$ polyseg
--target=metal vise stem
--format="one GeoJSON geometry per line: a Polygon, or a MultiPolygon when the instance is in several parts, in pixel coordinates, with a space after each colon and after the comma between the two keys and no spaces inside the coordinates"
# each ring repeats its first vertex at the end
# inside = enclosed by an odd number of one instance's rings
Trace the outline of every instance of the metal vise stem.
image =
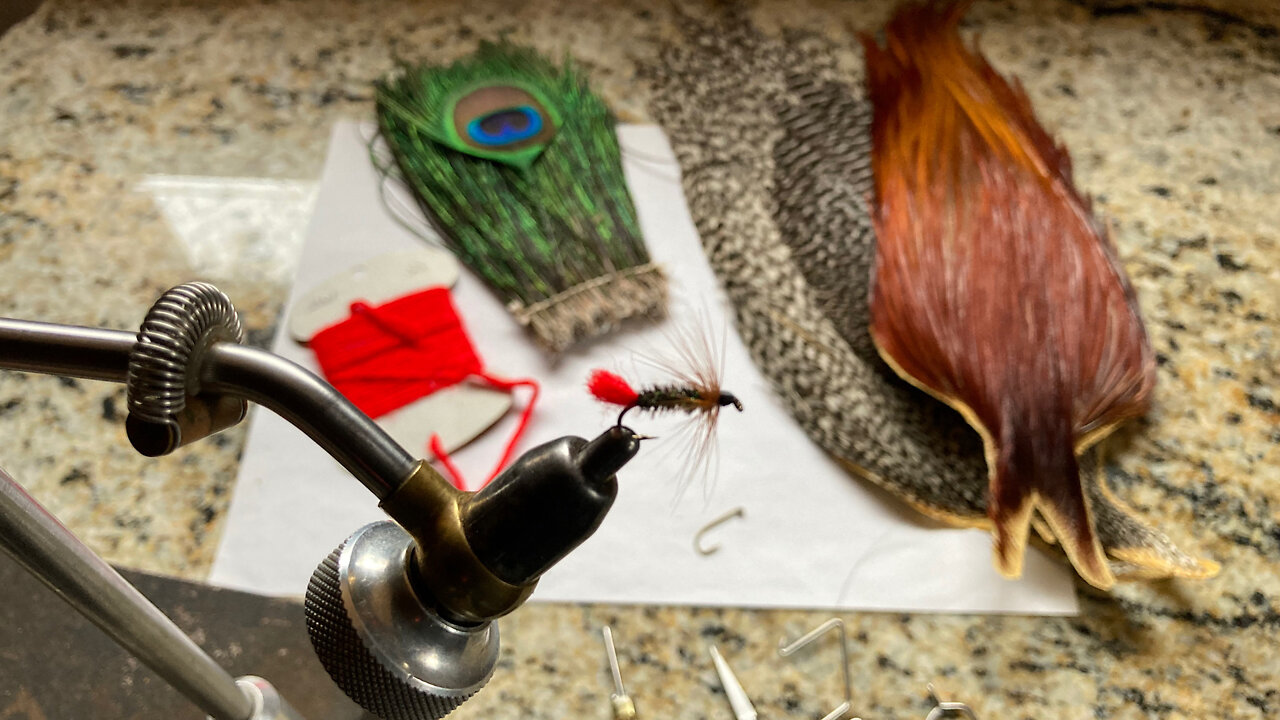
{"type": "MultiPolygon", "coordinates": [[[[384,431],[321,378],[298,365],[266,351],[230,343],[216,343],[204,354],[199,373],[204,388],[257,402],[282,416],[319,444],[381,500],[400,486],[414,471],[418,463],[384,431]]],[[[127,332],[0,318],[0,368],[125,383],[135,335],[127,332]]]]}

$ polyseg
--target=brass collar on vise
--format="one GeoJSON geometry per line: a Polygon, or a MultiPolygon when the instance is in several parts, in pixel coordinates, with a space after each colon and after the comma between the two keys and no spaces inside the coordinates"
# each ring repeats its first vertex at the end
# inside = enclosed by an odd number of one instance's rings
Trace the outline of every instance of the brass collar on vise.
{"type": "Polygon", "coordinates": [[[536,580],[525,585],[513,585],[495,576],[474,553],[464,531],[461,520],[464,508],[475,494],[457,489],[425,461],[421,461],[406,481],[381,501],[380,507],[415,539],[412,567],[416,570],[415,584],[420,584],[422,600],[433,601],[446,616],[456,621],[474,623],[489,621],[510,613],[525,601],[536,586],[536,580]]]}

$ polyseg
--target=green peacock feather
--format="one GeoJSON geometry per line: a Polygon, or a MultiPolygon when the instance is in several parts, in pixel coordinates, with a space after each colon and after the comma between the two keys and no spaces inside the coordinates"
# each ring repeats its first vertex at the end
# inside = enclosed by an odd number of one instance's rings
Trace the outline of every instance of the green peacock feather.
{"type": "Polygon", "coordinates": [[[572,63],[557,66],[533,51],[506,44],[483,43],[474,55],[446,66],[430,65],[404,66],[376,86],[378,124],[402,174],[421,207],[455,253],[502,297],[513,314],[546,347],[556,353],[583,339],[608,331],[624,320],[639,316],[659,317],[665,313],[666,282],[661,270],[649,260],[623,173],[614,117],[572,63]]]}

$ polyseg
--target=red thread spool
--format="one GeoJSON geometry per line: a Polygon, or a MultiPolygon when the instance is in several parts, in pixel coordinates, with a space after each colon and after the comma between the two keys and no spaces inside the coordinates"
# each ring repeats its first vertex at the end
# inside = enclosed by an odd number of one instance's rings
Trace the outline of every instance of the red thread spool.
{"type": "MultiPolygon", "coordinates": [[[[529,387],[533,392],[516,429],[489,481],[507,464],[529,421],[540,388],[533,379],[506,380],[487,373],[457,313],[448,287],[434,287],[392,300],[375,308],[359,300],[351,305],[351,317],[317,333],[309,343],[327,380],[363,412],[375,418],[474,376],[496,388],[509,391],[519,387],[529,387]]],[[[456,467],[452,464],[437,435],[433,435],[429,446],[459,487],[465,489],[456,467]]]]}

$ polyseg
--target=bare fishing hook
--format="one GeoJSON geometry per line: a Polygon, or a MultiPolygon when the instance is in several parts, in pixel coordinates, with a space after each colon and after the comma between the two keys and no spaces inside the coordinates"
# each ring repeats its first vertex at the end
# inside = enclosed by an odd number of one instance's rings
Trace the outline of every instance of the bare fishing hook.
{"type": "Polygon", "coordinates": [[[707,546],[703,543],[703,539],[706,534],[720,525],[734,518],[745,518],[745,511],[743,507],[738,507],[714,519],[702,527],[696,534],[694,538],[694,546],[696,551],[703,556],[708,556],[717,552],[720,548],[719,544],[707,546]]]}
{"type": "MultiPolygon", "coordinates": [[[[852,710],[852,686],[849,663],[846,634],[842,620],[838,618],[833,618],[828,620],[809,632],[788,644],[784,637],[779,644],[778,654],[783,657],[787,657],[808,645],[824,634],[834,630],[838,632],[840,644],[845,699],[821,720],[836,720],[844,717],[852,710]]],[[[859,720],[858,717],[850,720],[859,720]]]]}
{"type": "Polygon", "coordinates": [[[972,720],[977,720],[977,716],[967,704],[959,702],[948,702],[940,701],[936,694],[934,687],[931,682],[928,686],[929,696],[935,707],[928,714],[925,720],[939,720],[951,713],[958,713],[972,720]]]}

